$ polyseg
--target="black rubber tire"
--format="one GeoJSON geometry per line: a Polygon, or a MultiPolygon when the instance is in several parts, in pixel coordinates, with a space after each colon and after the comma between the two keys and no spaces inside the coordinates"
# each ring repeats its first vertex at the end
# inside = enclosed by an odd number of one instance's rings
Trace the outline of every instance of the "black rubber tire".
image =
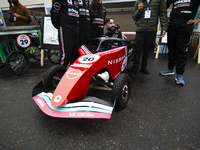
{"type": "Polygon", "coordinates": [[[59,65],[55,65],[53,66],[46,71],[48,72],[46,72],[43,80],[43,84],[46,90],[50,90],[55,89],[60,81],[60,80],[65,73],[66,72],[66,68],[63,66],[59,65]]]}
{"type": "Polygon", "coordinates": [[[20,51],[13,51],[10,53],[9,54],[6,59],[6,66],[7,68],[12,74],[20,76],[19,75],[25,74],[28,71],[29,67],[29,60],[27,56],[24,52],[20,51]]]}
{"type": "Polygon", "coordinates": [[[51,63],[55,64],[59,64],[61,59],[61,51],[59,50],[49,50],[48,53],[48,59],[51,63]]]}
{"type": "Polygon", "coordinates": [[[116,101],[115,107],[117,110],[121,110],[125,108],[126,107],[130,96],[131,84],[131,80],[127,73],[122,73],[115,79],[114,84],[112,90],[111,101],[114,102],[116,101]]]}

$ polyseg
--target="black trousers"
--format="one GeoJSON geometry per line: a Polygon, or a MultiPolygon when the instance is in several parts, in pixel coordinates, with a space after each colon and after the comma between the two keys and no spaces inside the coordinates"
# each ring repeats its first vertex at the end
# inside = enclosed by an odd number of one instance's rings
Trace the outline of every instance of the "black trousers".
{"type": "Polygon", "coordinates": [[[89,30],[80,30],[79,35],[79,47],[83,45],[83,44],[87,44],[91,43],[91,31],[89,30]]]}
{"type": "Polygon", "coordinates": [[[71,27],[61,26],[60,27],[58,31],[59,39],[59,43],[61,48],[62,54],[61,58],[61,62],[60,64],[66,67],[70,63],[72,64],[79,56],[78,50],[79,46],[79,26],[77,25],[75,25],[71,27]]]}
{"type": "Polygon", "coordinates": [[[183,74],[185,70],[185,66],[187,61],[186,56],[187,52],[187,48],[189,44],[193,29],[192,25],[188,25],[187,23],[183,23],[178,21],[174,22],[170,22],[169,26],[168,27],[168,44],[169,54],[168,52],[169,59],[168,68],[172,70],[173,70],[176,65],[176,73],[179,74],[183,74]]]}
{"type": "Polygon", "coordinates": [[[92,23],[91,26],[91,40],[97,37],[102,37],[104,34],[104,30],[103,25],[92,23]]]}
{"type": "Polygon", "coordinates": [[[133,66],[132,68],[135,72],[138,71],[140,63],[140,60],[142,52],[143,52],[141,67],[142,68],[146,68],[146,67],[148,63],[148,54],[149,50],[153,50],[155,43],[156,32],[136,32],[135,45],[136,46],[135,49],[133,62],[133,66]]]}

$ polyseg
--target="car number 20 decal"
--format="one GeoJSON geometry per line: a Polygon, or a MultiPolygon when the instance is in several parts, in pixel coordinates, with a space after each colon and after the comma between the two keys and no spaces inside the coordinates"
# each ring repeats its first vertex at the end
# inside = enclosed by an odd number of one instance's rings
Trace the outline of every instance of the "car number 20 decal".
{"type": "Polygon", "coordinates": [[[21,34],[19,35],[18,35],[16,40],[18,45],[23,48],[26,48],[30,46],[31,42],[31,40],[29,36],[25,34],[21,34]]]}
{"type": "Polygon", "coordinates": [[[99,58],[99,56],[97,55],[85,55],[79,58],[79,60],[80,63],[92,63],[98,60],[99,58]]]}

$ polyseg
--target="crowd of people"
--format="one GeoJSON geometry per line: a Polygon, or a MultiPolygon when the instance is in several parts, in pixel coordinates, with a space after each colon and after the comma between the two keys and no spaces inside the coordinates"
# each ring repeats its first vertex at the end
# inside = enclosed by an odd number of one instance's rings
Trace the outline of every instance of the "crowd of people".
{"type": "Polygon", "coordinates": [[[101,0],[93,0],[89,5],[89,0],[53,0],[52,2],[51,17],[52,22],[54,26],[58,29],[59,33],[59,40],[60,46],[62,51],[61,64],[67,67],[69,63],[71,64],[77,59],[79,55],[78,53],[78,49],[81,45],[90,43],[92,38],[103,36],[104,32],[104,23],[106,15],[106,10],[104,6],[103,5],[101,0]]]}
{"type": "Polygon", "coordinates": [[[137,0],[133,12],[133,18],[136,22],[137,27],[136,30],[136,48],[134,56],[133,67],[130,75],[133,76],[135,75],[139,67],[141,53],[143,52],[141,67],[141,71],[146,74],[149,74],[149,72],[146,67],[147,67],[148,53],[149,49],[151,49],[154,41],[155,41],[155,36],[157,28],[157,23],[158,17],[160,18],[161,28],[161,37],[164,37],[167,30],[167,43],[169,51],[168,55],[169,59],[168,68],[160,72],[160,75],[173,75],[175,66],[176,68],[176,74],[175,80],[178,85],[185,85],[185,81],[183,79],[183,74],[185,69],[186,61],[187,47],[188,47],[193,30],[193,26],[197,23],[200,22],[200,18],[193,20],[196,14],[200,3],[200,1],[190,0],[182,1],[184,0],[165,0],[150,0],[137,0]],[[172,7],[169,22],[167,16],[167,10],[171,5],[172,7]]]}
{"type": "MultiPolygon", "coordinates": [[[[154,48],[155,39],[157,30],[158,20],[160,20],[161,28],[161,37],[163,37],[167,34],[168,41],[167,43],[169,51],[169,61],[167,69],[160,72],[160,75],[174,75],[174,68],[176,68],[176,76],[175,80],[178,85],[185,85],[183,78],[183,74],[185,70],[187,49],[193,30],[193,26],[199,22],[200,22],[200,18],[193,20],[196,14],[200,3],[200,1],[196,0],[136,0],[132,17],[136,24],[135,50],[132,70],[130,74],[131,77],[135,76],[139,69],[141,54],[142,56],[141,66],[140,70],[145,74],[150,74],[147,68],[148,60],[148,54],[149,50],[154,48]],[[167,10],[171,5],[172,9],[169,20],[167,17],[167,10]]],[[[59,43],[62,51],[61,64],[67,67],[67,65],[72,63],[79,57],[78,48],[84,44],[90,43],[93,38],[105,36],[109,37],[122,38],[121,32],[119,32],[113,27],[115,26],[113,18],[109,17],[106,18],[106,9],[103,5],[101,0],[91,0],[91,4],[89,0],[52,0],[51,18],[53,26],[58,29],[59,43]],[[104,35],[104,28],[108,30],[104,35]]],[[[10,5],[9,14],[10,12],[9,20],[13,22],[13,26],[26,25],[30,23],[31,19],[27,9],[16,0],[8,0],[10,5]]]]}

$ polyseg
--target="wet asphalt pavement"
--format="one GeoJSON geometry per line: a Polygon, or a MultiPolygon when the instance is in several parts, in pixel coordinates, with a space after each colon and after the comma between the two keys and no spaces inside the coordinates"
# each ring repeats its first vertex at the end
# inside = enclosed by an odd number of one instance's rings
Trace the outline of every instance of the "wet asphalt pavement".
{"type": "MultiPolygon", "coordinates": [[[[53,118],[46,115],[41,111],[32,98],[32,89],[43,77],[45,72],[52,64],[46,60],[44,67],[40,67],[40,62],[32,61],[28,72],[22,76],[16,76],[8,72],[6,68],[0,69],[0,150],[80,150],[100,150],[189,150],[200,150],[200,67],[193,58],[192,54],[188,53],[188,62],[186,66],[186,71],[184,75],[186,86],[177,86],[174,80],[175,76],[160,76],[159,71],[167,68],[167,55],[159,55],[159,59],[155,60],[153,52],[149,57],[148,69],[151,75],[145,75],[139,71],[135,77],[131,79],[132,85],[131,96],[127,108],[121,111],[114,111],[110,120],[99,119],[65,119],[53,118]]],[[[93,94],[100,98],[105,99],[109,97],[108,91],[104,93],[97,91],[92,91],[93,94]]],[[[130,73],[131,63],[126,71],[130,73]]]]}

